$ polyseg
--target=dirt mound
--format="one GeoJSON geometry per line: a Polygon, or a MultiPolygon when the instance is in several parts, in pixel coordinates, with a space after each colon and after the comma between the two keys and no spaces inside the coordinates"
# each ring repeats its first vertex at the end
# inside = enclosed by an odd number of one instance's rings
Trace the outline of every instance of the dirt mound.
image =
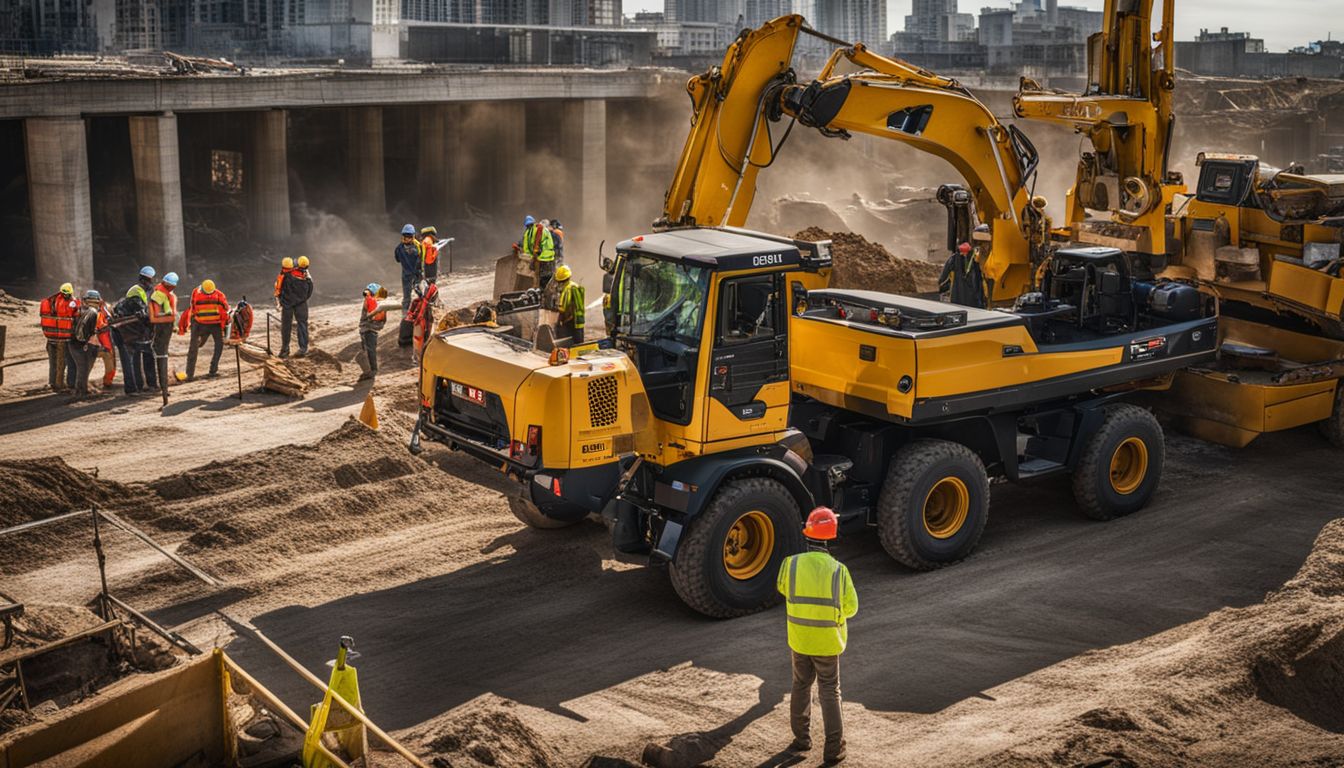
{"type": "Polygon", "coordinates": [[[27,314],[29,310],[30,302],[26,302],[5,292],[6,291],[0,290],[0,317],[22,316],[27,314]]]}
{"type": "Polygon", "coordinates": [[[556,752],[544,742],[542,736],[519,718],[515,711],[518,704],[489,694],[463,705],[410,731],[405,740],[420,754],[433,759],[437,765],[440,758],[454,766],[491,766],[495,768],[548,768],[564,764],[556,752]]]}
{"type": "Polygon", "coordinates": [[[100,481],[89,474],[69,466],[63,458],[54,456],[35,460],[14,461],[6,460],[0,461],[0,487],[5,490],[0,495],[0,527],[7,527],[87,507],[94,503],[104,504],[125,497],[128,492],[127,486],[108,481],[100,481]]]}
{"type": "Polygon", "coordinates": [[[832,243],[833,270],[830,285],[835,288],[847,288],[871,290],[902,294],[912,294],[919,291],[914,276],[907,262],[894,256],[884,247],[856,234],[844,232],[829,232],[813,226],[793,234],[794,239],[813,241],[830,239],[832,243]]]}

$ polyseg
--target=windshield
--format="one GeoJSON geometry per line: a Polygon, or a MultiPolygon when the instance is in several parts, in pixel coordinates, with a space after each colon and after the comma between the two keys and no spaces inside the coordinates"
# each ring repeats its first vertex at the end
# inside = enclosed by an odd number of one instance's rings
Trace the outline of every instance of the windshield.
{"type": "Polygon", "coordinates": [[[624,335],[644,338],[663,337],[687,340],[699,340],[708,281],[708,270],[639,255],[625,257],[621,271],[616,302],[619,330],[624,335]]]}

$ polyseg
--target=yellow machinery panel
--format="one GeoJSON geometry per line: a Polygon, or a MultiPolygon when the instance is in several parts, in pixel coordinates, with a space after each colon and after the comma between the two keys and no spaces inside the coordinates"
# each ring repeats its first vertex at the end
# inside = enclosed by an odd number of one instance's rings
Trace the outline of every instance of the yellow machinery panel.
{"type": "Polygon", "coordinates": [[[972,391],[983,391],[1041,381],[1071,374],[1094,370],[1121,363],[1123,351],[1120,346],[1084,351],[1039,353],[1025,326],[1015,326],[977,331],[919,340],[917,344],[918,373],[914,393],[920,399],[960,395],[972,391]],[[1023,354],[1005,356],[1004,349],[1011,346],[1021,347],[1023,354]]]}
{"type": "Polygon", "coordinates": [[[913,387],[909,392],[900,393],[895,385],[903,376],[916,377],[915,344],[913,340],[872,333],[839,325],[795,317],[790,320],[791,364],[794,391],[833,406],[859,411],[872,410],[856,403],[855,398],[884,406],[888,415],[910,418],[915,396],[913,387]],[[872,361],[861,359],[862,346],[873,347],[872,361]]]}
{"type": "Polygon", "coordinates": [[[1335,278],[1324,272],[1285,262],[1275,262],[1269,274],[1268,289],[1271,294],[1336,318],[1341,314],[1340,302],[1344,297],[1344,279],[1335,278]]]}

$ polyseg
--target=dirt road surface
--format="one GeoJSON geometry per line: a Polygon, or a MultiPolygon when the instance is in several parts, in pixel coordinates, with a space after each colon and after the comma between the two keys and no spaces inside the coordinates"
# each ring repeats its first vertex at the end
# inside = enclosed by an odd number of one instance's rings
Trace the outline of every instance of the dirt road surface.
{"type": "MultiPolygon", "coordinates": [[[[256,396],[231,407],[225,380],[175,387],[173,407],[160,416],[156,401],[108,398],[68,407],[35,393],[46,368],[30,367],[0,388],[0,460],[63,456],[75,467],[99,466],[100,477],[126,483],[127,516],[231,584],[224,590],[205,590],[125,538],[110,537],[113,589],[170,625],[186,625],[197,642],[229,642],[229,653],[302,712],[315,695],[241,627],[249,621],[321,676],[341,635],[355,636],[365,709],[383,726],[457,756],[464,728],[513,734],[506,751],[526,758],[498,765],[579,765],[594,751],[634,760],[647,740],[691,733],[708,740],[711,764],[786,765],[788,664],[781,610],[727,622],[704,619],[679,603],[662,569],[614,560],[604,528],[592,522],[558,532],[527,529],[508,514],[505,497],[512,487],[490,469],[437,446],[412,459],[403,449],[415,402],[411,369],[380,376],[374,392],[385,427],[363,437],[346,424],[366,393],[354,386],[351,307],[316,309],[317,347],[331,351],[343,366],[303,401],[256,396]],[[525,728],[500,712],[528,712],[525,728]]],[[[990,521],[977,553],[961,564],[934,573],[914,574],[889,559],[870,531],[847,532],[833,552],[850,566],[861,598],[842,673],[853,765],[889,765],[879,734],[962,703],[993,699],[990,690],[1086,652],[1145,638],[1225,608],[1255,604],[1297,572],[1322,526],[1341,513],[1340,457],[1310,428],[1265,436],[1240,452],[1169,434],[1166,472],[1153,505],[1123,520],[1097,524],[1077,513],[1065,483],[994,487],[990,521]]],[[[46,554],[0,557],[0,590],[20,598],[82,603],[97,590],[81,532],[73,531],[46,554]]]]}

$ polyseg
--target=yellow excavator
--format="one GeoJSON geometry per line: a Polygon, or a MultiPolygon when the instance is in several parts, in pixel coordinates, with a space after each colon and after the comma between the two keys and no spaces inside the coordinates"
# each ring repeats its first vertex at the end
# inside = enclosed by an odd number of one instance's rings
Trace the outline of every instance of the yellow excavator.
{"type": "Polygon", "coordinates": [[[940,199],[959,222],[948,236],[968,242],[977,223],[989,227],[983,266],[988,300],[1009,303],[1032,288],[1035,269],[1043,262],[1048,229],[1043,200],[1029,194],[1039,155],[1025,135],[1014,126],[1001,123],[990,110],[958,82],[809,29],[800,15],[780,17],[742,35],[729,49],[722,65],[689,80],[687,87],[693,106],[692,125],[655,227],[744,226],[753,201],[757,174],[772,164],[796,123],[829,137],[846,138],[857,132],[894,140],[947,160],[962,176],[967,186],[941,189],[940,199]],[[803,33],[840,45],[812,83],[798,84],[792,64],[795,45],[803,33]],[[859,72],[836,74],[842,60],[859,72]],[[788,120],[777,139],[770,126],[788,120]]]}
{"type": "Polygon", "coordinates": [[[1170,390],[1154,401],[1188,431],[1215,442],[1242,447],[1260,434],[1316,422],[1332,444],[1344,448],[1344,338],[1344,279],[1341,275],[1341,244],[1344,240],[1344,174],[1307,174],[1302,167],[1274,169],[1253,156],[1201,152],[1195,160],[1200,173],[1193,193],[1168,166],[1174,121],[1174,0],[1162,0],[1161,26],[1151,33],[1153,0],[1106,0],[1102,30],[1088,38],[1088,90],[1079,96],[1049,90],[1024,77],[1014,102],[1017,117],[1071,126],[1089,140],[1066,203],[1066,225],[1052,233],[1057,240],[1116,247],[1129,254],[1139,273],[1191,282],[1220,302],[1221,355],[1216,364],[1178,373],[1170,390]]]}
{"type": "Polygon", "coordinates": [[[954,83],[846,45],[812,84],[795,84],[788,62],[804,21],[786,16],[739,37],[718,67],[691,83],[695,117],[657,232],[626,239],[604,263],[609,338],[573,350],[552,346],[544,333],[527,341],[488,323],[438,332],[424,348],[412,450],[431,439],[497,467],[518,482],[513,512],[530,526],[553,529],[595,515],[611,528],[614,550],[667,566],[676,593],[693,609],[717,618],[746,614],[776,602],[775,576],[783,556],[801,549],[801,520],[814,505],[832,506],[848,530],[873,528],[890,556],[918,571],[962,560],[976,546],[988,518],[990,478],[1022,482],[1068,474],[1081,511],[1106,520],[1142,509],[1158,485],[1163,461],[1162,430],[1151,414],[1123,399],[1182,367],[1211,361],[1218,324],[1210,302],[1188,284],[1137,279],[1121,250],[1095,247],[1058,249],[1034,265],[1027,217],[1040,214],[1020,180],[1031,172],[1033,150],[954,83]],[[1032,287],[1011,311],[979,309],[867,291],[827,289],[831,246],[741,230],[757,174],[780,150],[768,126],[786,117],[831,135],[862,129],[957,158],[974,199],[954,210],[989,218],[995,291],[1032,287]],[[855,74],[834,75],[840,56],[867,66],[855,74]]]}

